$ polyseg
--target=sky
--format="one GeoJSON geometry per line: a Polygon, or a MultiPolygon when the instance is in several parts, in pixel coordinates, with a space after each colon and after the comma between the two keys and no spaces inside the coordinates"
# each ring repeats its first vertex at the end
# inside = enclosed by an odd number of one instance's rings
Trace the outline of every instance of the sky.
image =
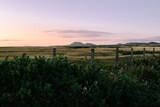
{"type": "Polygon", "coordinates": [[[160,42],[160,0],[0,0],[0,46],[43,46],[64,45],[68,45],[71,43],[76,41],[86,43],[93,43],[99,45],[105,45],[121,43],[134,42],[149,42],[153,41],[156,42],[160,42]]]}

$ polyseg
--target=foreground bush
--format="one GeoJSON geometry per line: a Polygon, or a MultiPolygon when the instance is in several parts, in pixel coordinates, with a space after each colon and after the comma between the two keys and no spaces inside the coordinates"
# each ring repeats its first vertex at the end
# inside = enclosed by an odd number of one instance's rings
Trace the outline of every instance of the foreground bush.
{"type": "MultiPolygon", "coordinates": [[[[141,59],[132,63],[127,62],[119,64],[116,67],[106,68],[100,65],[86,66],[79,66],[75,64],[68,62],[67,58],[61,57],[50,59],[43,57],[35,57],[33,60],[28,57],[15,58],[14,60],[10,61],[6,60],[0,63],[0,106],[29,106],[46,107],[50,106],[80,107],[94,107],[123,106],[127,105],[134,106],[159,106],[160,104],[159,82],[159,65],[154,65],[157,63],[150,63],[154,60],[150,59],[148,63],[148,59],[141,59]],[[148,87],[150,86],[145,84],[148,79],[153,81],[152,87],[148,87]],[[156,66],[154,68],[150,68],[151,67],[146,64],[149,63],[156,66]],[[149,68],[147,72],[145,71],[145,67],[149,68]],[[157,71],[155,76],[154,71],[157,71]],[[153,76],[149,75],[153,73],[153,76]],[[158,75],[158,77],[154,77],[158,75]]],[[[157,62],[159,64],[158,59],[157,62]]]]}

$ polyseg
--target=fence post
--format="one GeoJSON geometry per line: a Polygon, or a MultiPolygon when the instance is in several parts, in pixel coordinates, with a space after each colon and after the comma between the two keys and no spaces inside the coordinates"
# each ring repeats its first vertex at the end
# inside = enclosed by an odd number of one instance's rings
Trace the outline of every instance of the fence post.
{"type": "Polygon", "coordinates": [[[143,57],[145,57],[145,48],[143,48],[143,57]]]}
{"type": "Polygon", "coordinates": [[[131,48],[131,60],[133,60],[133,48],[131,48]]]}
{"type": "Polygon", "coordinates": [[[53,57],[56,57],[56,48],[53,48],[53,57]]]}
{"type": "Polygon", "coordinates": [[[153,48],[153,58],[155,55],[155,48],[153,48]]]}
{"type": "Polygon", "coordinates": [[[119,48],[117,46],[116,51],[116,65],[118,63],[119,57],[119,48]]]}
{"type": "Polygon", "coordinates": [[[94,49],[91,49],[91,66],[93,64],[94,60],[94,49]]]}

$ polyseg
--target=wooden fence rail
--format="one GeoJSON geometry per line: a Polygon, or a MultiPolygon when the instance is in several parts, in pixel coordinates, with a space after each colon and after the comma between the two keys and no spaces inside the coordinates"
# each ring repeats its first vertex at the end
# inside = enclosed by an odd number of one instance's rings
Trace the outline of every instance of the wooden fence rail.
{"type": "Polygon", "coordinates": [[[56,48],[53,48],[53,57],[56,57],[56,48]]]}
{"type": "MultiPolygon", "coordinates": [[[[95,49],[92,48],[91,51],[91,55],[90,64],[92,65],[94,63],[95,49]]],[[[116,54],[115,52],[116,55],[115,60],[115,64],[117,64],[119,60],[119,47],[116,48],[116,54]]],[[[130,56],[131,54],[130,59],[133,60],[134,56],[133,58],[134,52],[133,48],[132,47],[130,52],[131,52],[130,56]]],[[[146,48],[143,48],[143,55],[142,53],[143,56],[141,57],[145,58],[146,54],[146,48]]],[[[56,48],[53,48],[53,57],[56,57],[56,48]]],[[[155,56],[155,46],[153,49],[153,56],[155,56]]]]}
{"type": "Polygon", "coordinates": [[[131,60],[133,60],[133,48],[131,48],[131,60]]]}
{"type": "Polygon", "coordinates": [[[153,48],[153,56],[155,56],[155,48],[153,48]]]}
{"type": "Polygon", "coordinates": [[[91,49],[91,66],[93,64],[94,60],[94,49],[91,49]]]}
{"type": "Polygon", "coordinates": [[[116,65],[118,63],[119,57],[119,48],[117,46],[116,51],[116,65]]]}
{"type": "Polygon", "coordinates": [[[143,57],[145,57],[145,48],[143,48],[143,57]]]}

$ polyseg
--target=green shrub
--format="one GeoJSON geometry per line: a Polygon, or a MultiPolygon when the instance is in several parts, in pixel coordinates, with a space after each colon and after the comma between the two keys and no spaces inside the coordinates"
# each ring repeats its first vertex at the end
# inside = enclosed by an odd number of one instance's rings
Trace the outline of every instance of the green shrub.
{"type": "Polygon", "coordinates": [[[126,61],[114,67],[105,67],[101,65],[97,64],[90,66],[80,66],[76,64],[68,62],[68,59],[61,56],[56,58],[50,58],[48,59],[44,57],[36,57],[32,59],[26,56],[22,57],[15,57],[14,60],[9,61],[5,60],[0,63],[0,106],[35,106],[39,107],[43,106],[74,107],[89,107],[96,106],[94,107],[119,106],[123,106],[127,105],[134,106],[155,106],[160,105],[160,99],[159,86],[160,82],[159,75],[159,60],[149,59],[136,59],[131,63],[126,61]],[[150,81],[147,84],[146,81],[150,81]]]}

